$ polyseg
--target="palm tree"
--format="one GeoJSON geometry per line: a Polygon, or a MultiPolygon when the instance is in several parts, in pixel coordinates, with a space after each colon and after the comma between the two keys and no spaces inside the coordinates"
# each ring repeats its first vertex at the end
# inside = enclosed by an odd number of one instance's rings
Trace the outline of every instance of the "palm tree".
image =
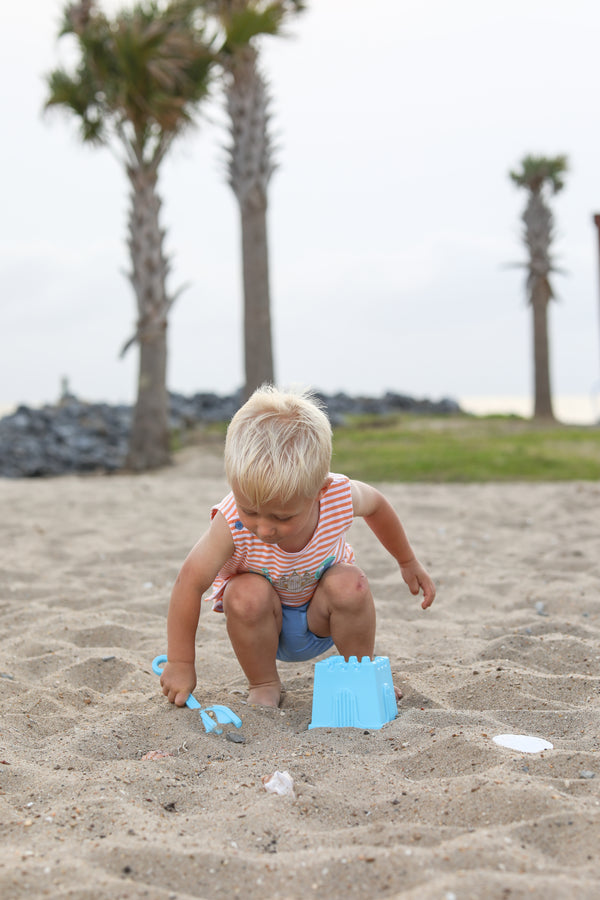
{"type": "Polygon", "coordinates": [[[98,9],[95,0],[81,0],[66,7],[61,35],[72,35],[76,41],[80,60],[74,73],[58,67],[47,78],[49,93],[46,107],[61,107],[80,120],[83,141],[116,149],[131,185],[129,224],[130,277],[137,304],[137,326],[134,334],[123,347],[122,354],[135,342],[140,346],[138,390],[129,443],[127,465],[137,471],[164,465],[169,461],[167,370],[167,316],[179,292],[170,292],[166,286],[170,265],[164,249],[165,233],[160,224],[161,200],[157,188],[159,168],[174,139],[189,125],[199,102],[206,97],[214,56],[201,30],[193,26],[174,0],[166,5],[149,0],[136,4],[131,10],[118,12],[111,20],[98,9]]]}
{"type": "Polygon", "coordinates": [[[510,178],[520,187],[524,187],[528,193],[527,204],[522,216],[524,226],[524,239],[529,255],[529,261],[523,265],[528,270],[527,289],[533,312],[534,385],[535,389],[534,418],[554,420],[550,375],[548,328],[548,305],[554,294],[550,281],[550,273],[556,271],[550,250],[554,235],[554,221],[552,212],[548,204],[548,192],[556,195],[564,186],[563,174],[568,170],[567,156],[548,157],[528,155],[521,162],[521,169],[510,171],[510,178]]]}
{"type": "Polygon", "coordinates": [[[228,165],[229,183],[238,202],[241,223],[242,273],[244,304],[244,337],[245,397],[249,396],[261,384],[274,381],[267,225],[268,187],[275,168],[274,153],[270,131],[269,90],[259,63],[259,51],[255,41],[258,36],[281,34],[283,26],[290,16],[305,9],[301,0],[204,0],[195,4],[218,20],[222,37],[218,59],[224,72],[226,105],[230,123],[231,144],[228,148],[228,165]]]}

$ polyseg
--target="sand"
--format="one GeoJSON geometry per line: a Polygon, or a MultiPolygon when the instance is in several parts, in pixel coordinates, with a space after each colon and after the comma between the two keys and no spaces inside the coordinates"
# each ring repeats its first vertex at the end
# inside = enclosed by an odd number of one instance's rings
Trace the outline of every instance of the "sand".
{"type": "Polygon", "coordinates": [[[282,665],[286,694],[280,711],[256,709],[245,704],[245,681],[228,642],[222,617],[203,608],[198,636],[199,701],[228,705],[242,717],[243,744],[205,733],[198,712],[172,707],[163,696],[150,662],[165,649],[165,617],[171,585],[185,554],[206,526],[209,506],[227,490],[219,457],[188,448],[170,469],[140,476],[80,477],[0,482],[2,568],[0,586],[2,632],[0,766],[0,896],[4,898],[69,897],[88,900],[131,898],[374,898],[597,898],[600,894],[600,484],[384,485],[421,557],[438,583],[438,600],[426,613],[405,587],[394,564],[360,520],[349,536],[375,593],[378,611],[377,654],[389,657],[395,679],[405,692],[396,719],[378,730],[311,728],[313,663],[282,665]],[[499,747],[492,739],[503,732],[533,735],[550,741],[555,749],[529,754],[499,747]],[[290,772],[296,797],[267,793],[261,780],[276,771],[290,772]]]}

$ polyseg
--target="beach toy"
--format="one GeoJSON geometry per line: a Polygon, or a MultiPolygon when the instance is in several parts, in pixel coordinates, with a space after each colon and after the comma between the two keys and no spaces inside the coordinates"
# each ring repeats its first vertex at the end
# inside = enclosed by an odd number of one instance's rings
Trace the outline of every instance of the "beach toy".
{"type": "Polygon", "coordinates": [[[359,662],[356,656],[351,656],[347,662],[342,656],[332,656],[315,663],[312,717],[309,729],[320,727],[349,727],[378,729],[397,716],[397,706],[389,658],[378,656],[372,660],[366,656],[359,662]]]}
{"type": "MultiPolygon", "coordinates": [[[[186,701],[187,708],[198,710],[205,729],[207,733],[221,734],[224,730],[218,725],[229,724],[233,724],[237,728],[241,727],[242,721],[231,709],[224,705],[216,704],[206,707],[202,707],[191,692],[186,701]]],[[[161,675],[164,665],[167,661],[167,655],[159,655],[152,661],[152,669],[157,675],[161,675]]]]}
{"type": "Polygon", "coordinates": [[[526,753],[536,753],[553,749],[553,744],[544,739],[526,735],[508,734],[494,736],[493,741],[498,745],[510,749],[526,753]]]}

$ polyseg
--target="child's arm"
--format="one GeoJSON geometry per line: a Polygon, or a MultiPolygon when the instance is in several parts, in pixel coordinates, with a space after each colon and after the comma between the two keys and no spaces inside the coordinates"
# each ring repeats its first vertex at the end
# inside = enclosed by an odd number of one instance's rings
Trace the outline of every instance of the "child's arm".
{"type": "Polygon", "coordinates": [[[363,517],[382,545],[397,561],[401,569],[402,575],[412,594],[417,595],[422,588],[424,597],[421,605],[424,610],[434,602],[436,590],[432,579],[417,559],[398,516],[388,500],[375,488],[362,482],[351,481],[354,515],[363,517]]]}
{"type": "Polygon", "coordinates": [[[163,691],[170,701],[182,707],[196,685],[195,658],[195,640],[200,612],[202,595],[210,587],[219,571],[234,552],[233,541],[224,517],[218,512],[212,521],[211,526],[190,552],[183,564],[172,591],[167,619],[168,646],[167,651],[168,660],[161,675],[161,683],[163,691]]]}

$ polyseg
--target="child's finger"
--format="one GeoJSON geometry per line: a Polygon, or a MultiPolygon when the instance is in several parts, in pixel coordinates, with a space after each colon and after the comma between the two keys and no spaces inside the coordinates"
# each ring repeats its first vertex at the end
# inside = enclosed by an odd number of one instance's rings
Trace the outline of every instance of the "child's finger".
{"type": "Polygon", "coordinates": [[[413,576],[411,579],[406,582],[408,587],[410,591],[413,595],[417,595],[420,590],[420,585],[417,577],[413,576]]]}
{"type": "Polygon", "coordinates": [[[436,592],[434,586],[428,584],[423,586],[423,590],[424,598],[421,605],[423,609],[429,608],[432,604],[435,598],[436,592]]]}
{"type": "Polygon", "coordinates": [[[181,707],[185,706],[189,693],[178,692],[175,697],[174,702],[176,706],[181,707]]]}

